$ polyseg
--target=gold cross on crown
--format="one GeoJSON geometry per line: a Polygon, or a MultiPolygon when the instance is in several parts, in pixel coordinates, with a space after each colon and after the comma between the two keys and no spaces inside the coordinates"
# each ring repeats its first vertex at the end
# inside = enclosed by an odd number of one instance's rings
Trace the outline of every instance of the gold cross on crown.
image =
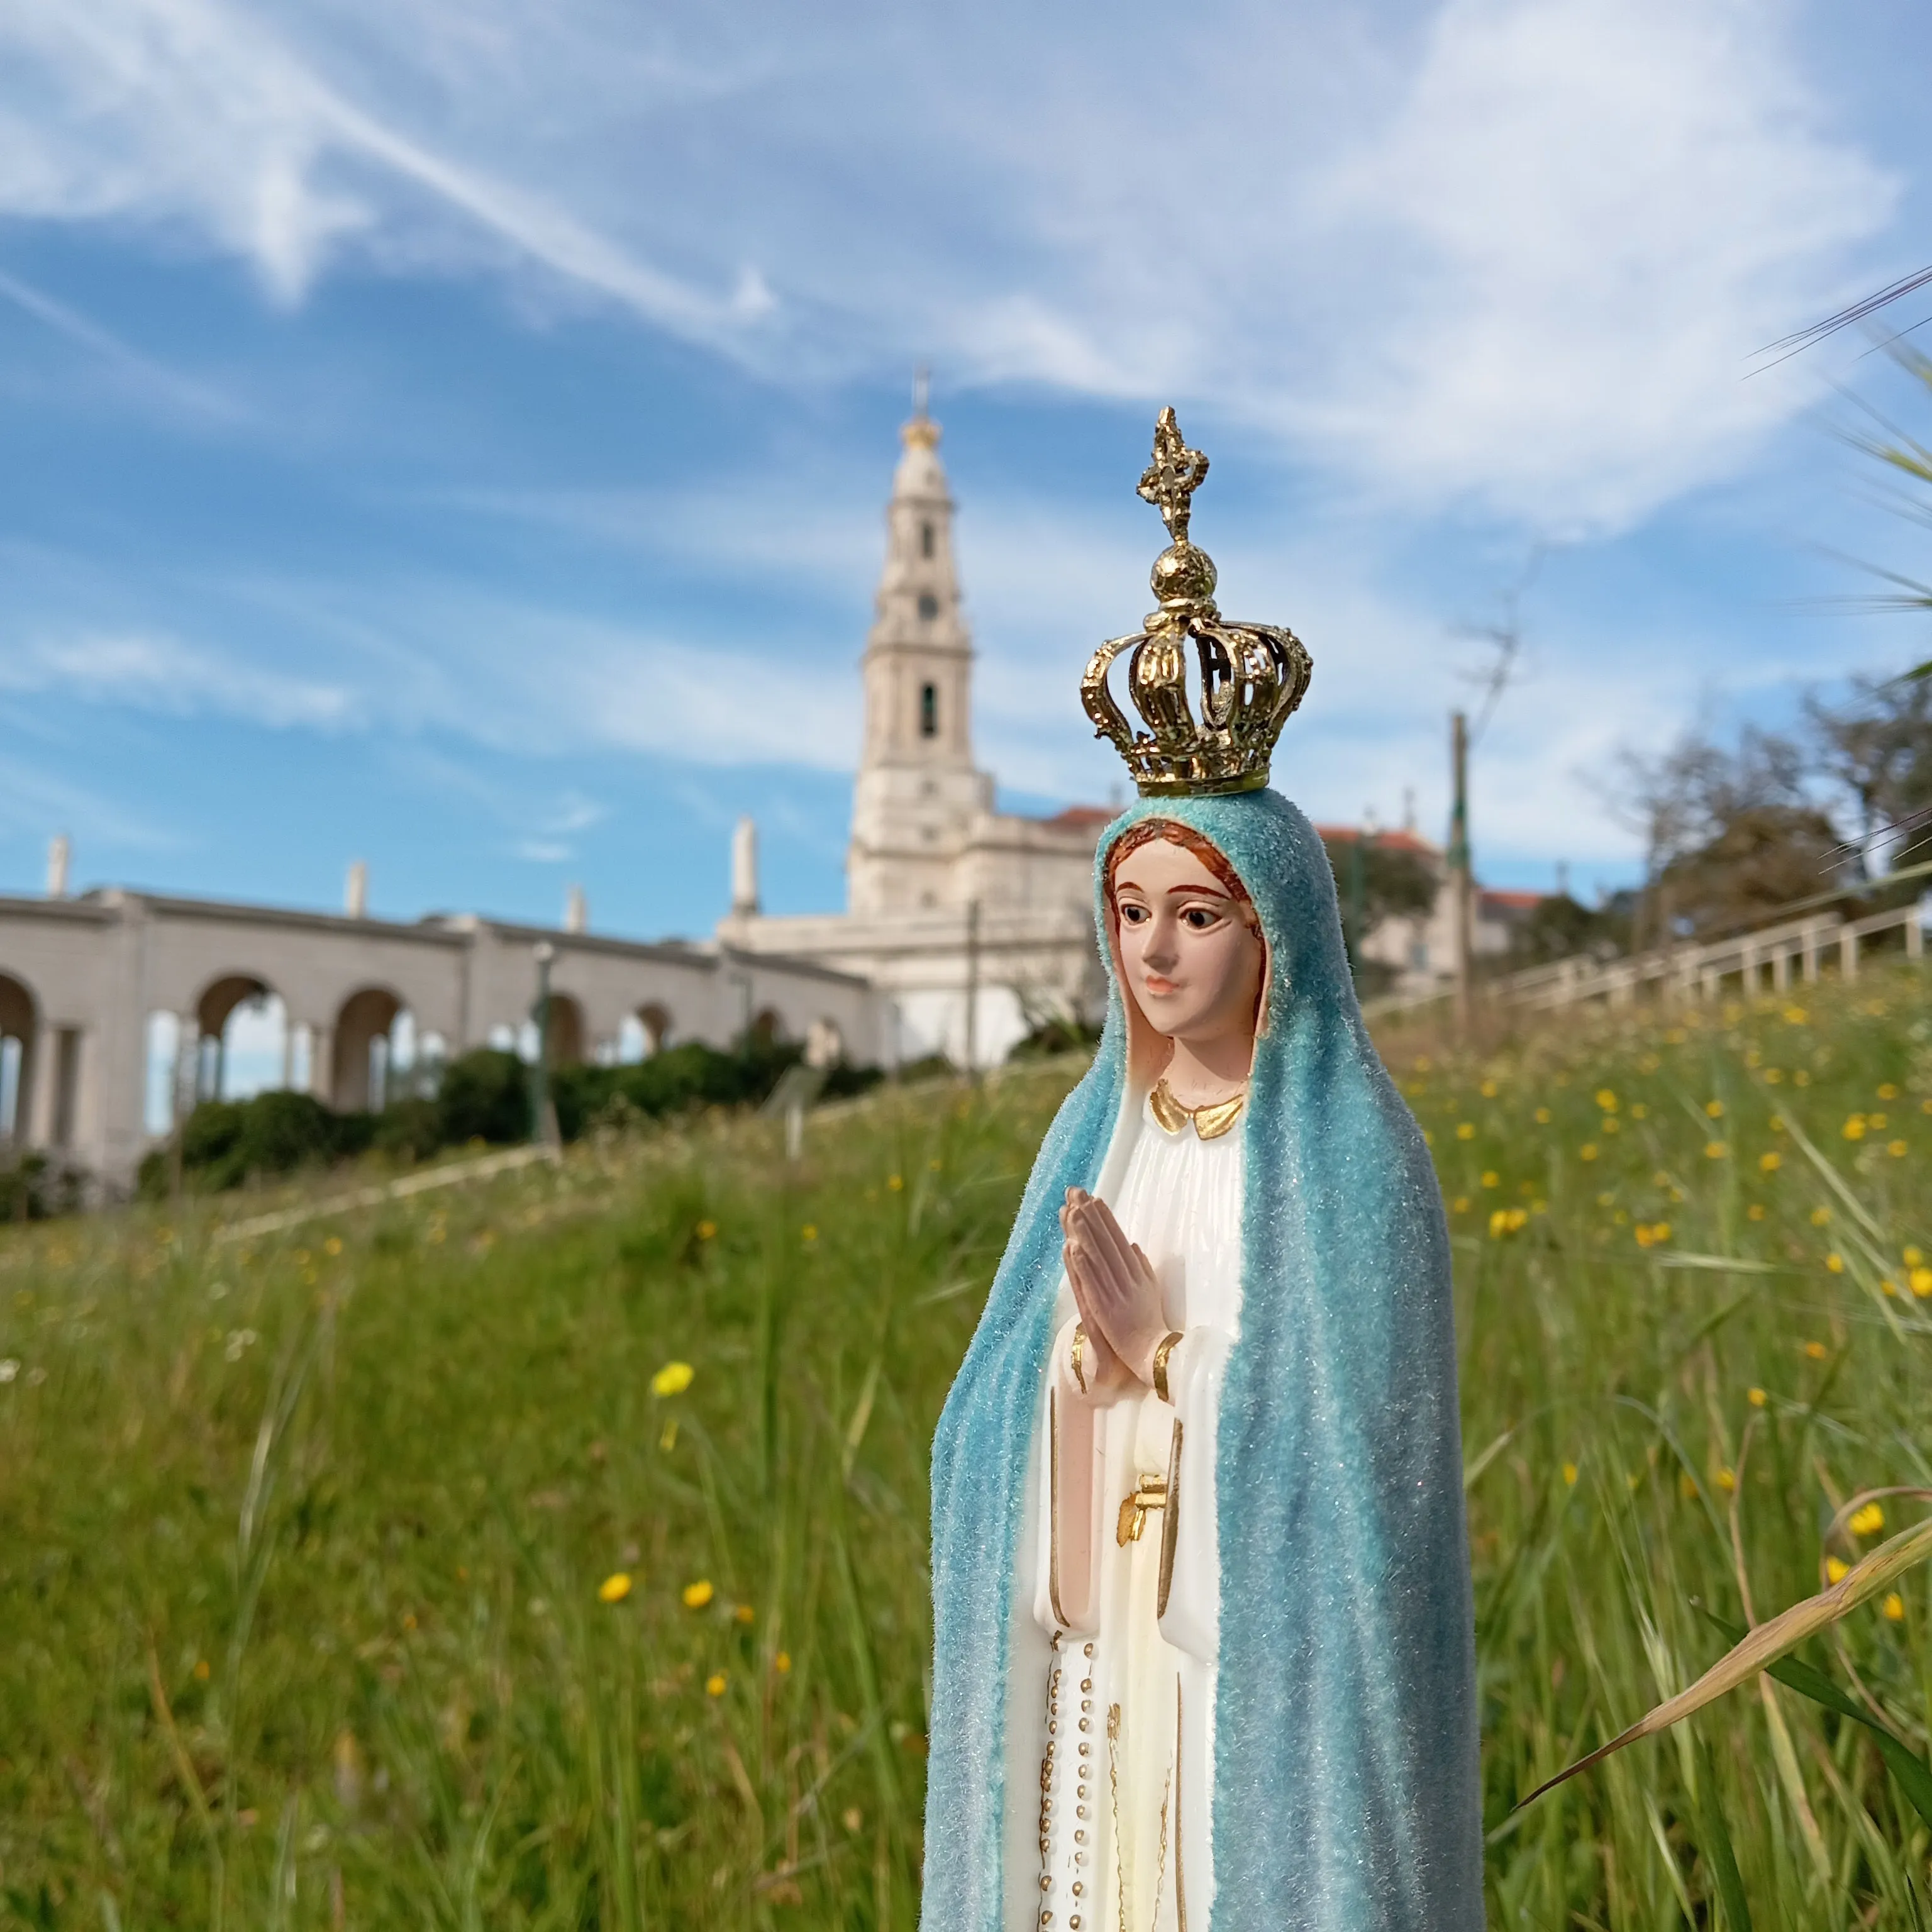
{"type": "Polygon", "coordinates": [[[1187,447],[1178,428],[1174,410],[1170,406],[1160,410],[1154,436],[1153,459],[1139,480],[1138,495],[1160,510],[1172,540],[1177,544],[1187,542],[1192,494],[1205,480],[1210,464],[1204,454],[1187,447]]]}

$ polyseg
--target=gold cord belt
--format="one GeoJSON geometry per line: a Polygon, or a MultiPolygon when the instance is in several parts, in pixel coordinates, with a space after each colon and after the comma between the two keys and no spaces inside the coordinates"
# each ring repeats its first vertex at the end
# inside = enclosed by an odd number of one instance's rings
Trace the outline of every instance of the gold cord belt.
{"type": "Polygon", "coordinates": [[[1165,1508],[1168,1490],[1166,1478],[1156,1473],[1143,1473],[1138,1478],[1136,1490],[1123,1498],[1119,1508],[1116,1531],[1117,1544],[1122,1546],[1142,1538],[1149,1511],[1165,1508]]]}

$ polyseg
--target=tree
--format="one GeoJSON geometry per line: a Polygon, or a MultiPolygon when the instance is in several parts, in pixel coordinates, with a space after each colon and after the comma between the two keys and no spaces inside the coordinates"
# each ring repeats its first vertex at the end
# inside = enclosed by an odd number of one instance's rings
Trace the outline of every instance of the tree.
{"type": "Polygon", "coordinates": [[[1747,725],[1732,749],[1694,730],[1654,759],[1624,754],[1627,809],[1644,832],[1646,846],[1646,900],[1633,944],[1653,946],[1678,936],[1708,937],[1760,920],[1789,904],[1814,897],[1832,884],[1834,860],[1842,852],[1839,834],[1810,791],[1810,775],[1802,747],[1784,736],[1747,725]]]}
{"type": "Polygon", "coordinates": [[[1368,991],[1367,979],[1390,976],[1390,969],[1361,958],[1361,944],[1389,918],[1426,918],[1432,910],[1442,881],[1433,865],[1410,845],[1383,841],[1370,835],[1346,832],[1324,835],[1324,845],[1336,883],[1348,951],[1358,981],[1368,991]]]}
{"type": "Polygon", "coordinates": [[[1853,679],[1850,700],[1834,706],[1814,694],[1807,700],[1807,714],[1822,769],[1856,802],[1862,831],[1867,836],[1911,818],[1932,805],[1932,680],[1860,678],[1853,679]]]}

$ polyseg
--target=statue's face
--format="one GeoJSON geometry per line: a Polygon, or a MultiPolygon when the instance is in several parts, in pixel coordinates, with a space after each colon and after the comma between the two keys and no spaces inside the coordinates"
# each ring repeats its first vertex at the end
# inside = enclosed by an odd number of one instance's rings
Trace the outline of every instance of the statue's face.
{"type": "Polygon", "coordinates": [[[1166,1037],[1194,1042],[1253,1034],[1265,956],[1264,944],[1248,902],[1235,898],[1192,851],[1162,838],[1130,852],[1114,872],[1114,890],[1122,969],[1144,1015],[1166,1037]]]}

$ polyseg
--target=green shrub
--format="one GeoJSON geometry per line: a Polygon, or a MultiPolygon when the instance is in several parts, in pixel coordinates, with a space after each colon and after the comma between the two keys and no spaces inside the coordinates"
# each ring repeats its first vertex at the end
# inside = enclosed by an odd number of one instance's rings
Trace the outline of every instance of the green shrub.
{"type": "Polygon", "coordinates": [[[392,1102],[374,1118],[372,1144],[376,1150],[402,1160],[414,1161],[428,1158],[446,1143],[442,1110],[437,1100],[422,1095],[410,1095],[392,1102]]]}
{"type": "Polygon", "coordinates": [[[514,1052],[485,1047],[468,1052],[451,1060],[444,1070],[436,1102],[443,1144],[460,1144],[473,1139],[500,1144],[520,1142],[527,1136],[530,1129],[529,1070],[514,1052]]]}
{"type": "Polygon", "coordinates": [[[77,1211],[83,1202],[86,1184],[84,1171],[38,1151],[23,1154],[0,1166],[0,1221],[23,1221],[52,1218],[77,1211]]]}

